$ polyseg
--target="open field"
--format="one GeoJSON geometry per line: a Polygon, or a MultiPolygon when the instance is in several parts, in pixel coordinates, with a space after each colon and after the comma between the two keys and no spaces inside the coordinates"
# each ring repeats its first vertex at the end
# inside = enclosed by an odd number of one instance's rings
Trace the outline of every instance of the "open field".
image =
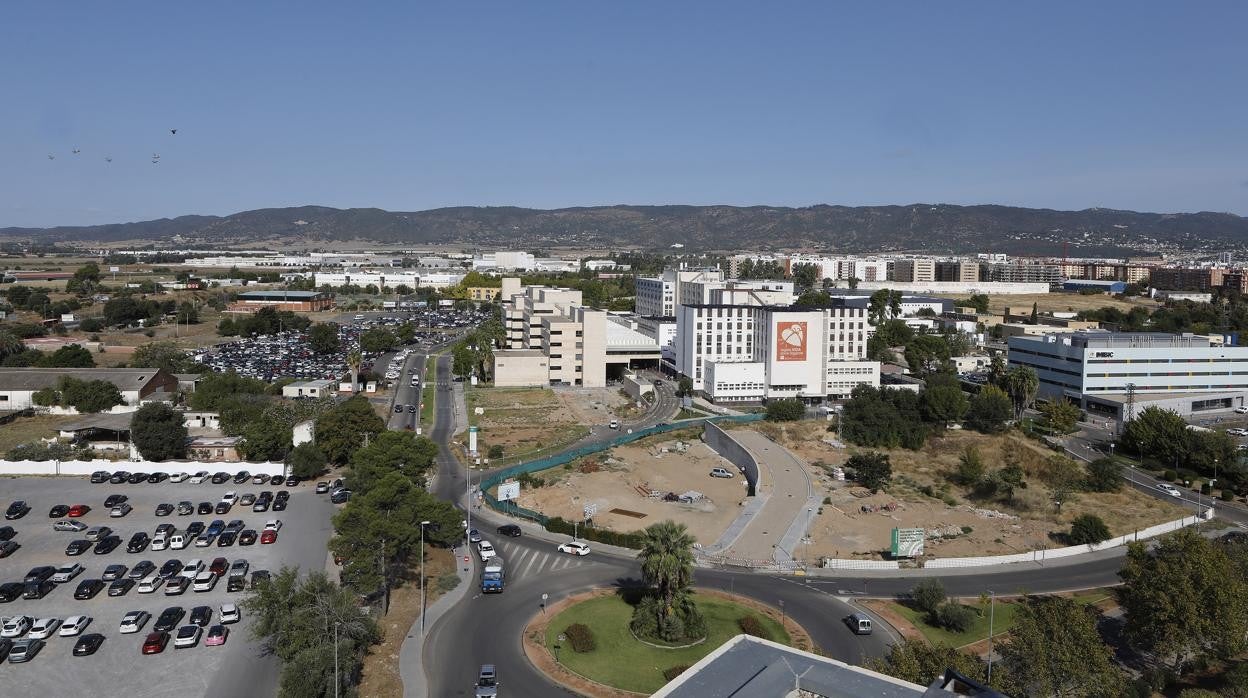
{"type": "MultiPolygon", "coordinates": [[[[1007,306],[1015,313],[1029,313],[1034,303],[1040,313],[1053,312],[1076,312],[1107,307],[1114,307],[1124,311],[1137,307],[1143,307],[1151,310],[1161,306],[1156,301],[1141,297],[1131,297],[1127,299],[1118,299],[1109,295],[1083,295],[1076,293],[1050,293],[1047,294],[989,295],[989,309],[992,314],[1001,314],[1007,306]]],[[[934,294],[964,302],[970,295],[934,294]]]]}
{"type": "Polygon", "coordinates": [[[480,454],[488,454],[492,446],[502,446],[503,459],[491,458],[492,464],[499,465],[518,460],[538,456],[543,452],[574,441],[587,433],[588,429],[579,423],[577,418],[549,388],[509,388],[474,387],[466,389],[465,398],[470,424],[480,428],[478,447],[480,454]],[[481,409],[483,414],[477,414],[476,409],[481,409]]]}
{"type": "Polygon", "coordinates": [[[79,419],[79,417],[70,415],[57,415],[37,414],[29,416],[20,416],[10,423],[0,425],[0,457],[16,446],[25,443],[33,442],[43,438],[55,437],[61,424],[79,419]]]}

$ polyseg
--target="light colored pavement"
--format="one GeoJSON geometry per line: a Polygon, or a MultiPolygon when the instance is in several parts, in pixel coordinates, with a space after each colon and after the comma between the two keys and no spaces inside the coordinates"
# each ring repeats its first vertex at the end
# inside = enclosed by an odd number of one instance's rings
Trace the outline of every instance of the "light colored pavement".
{"type": "Polygon", "coordinates": [[[468,547],[461,546],[453,551],[456,557],[456,571],[460,581],[456,588],[440,597],[427,607],[425,618],[425,635],[421,634],[421,625],[419,619],[410,629],[400,649],[400,674],[403,685],[405,698],[426,698],[430,695],[427,681],[421,660],[425,640],[429,632],[443,615],[473,590],[475,580],[474,567],[475,556],[468,553],[468,547]],[[468,562],[464,562],[464,556],[468,556],[468,562]]]}
{"type": "Polygon", "coordinates": [[[818,502],[805,467],[791,452],[757,432],[739,429],[731,435],[751,453],[766,472],[762,479],[767,499],[762,507],[745,526],[739,538],[722,552],[729,557],[759,560],[791,561],[792,557],[790,553],[805,534],[809,519],[805,512],[813,503],[816,510],[818,502]]]}

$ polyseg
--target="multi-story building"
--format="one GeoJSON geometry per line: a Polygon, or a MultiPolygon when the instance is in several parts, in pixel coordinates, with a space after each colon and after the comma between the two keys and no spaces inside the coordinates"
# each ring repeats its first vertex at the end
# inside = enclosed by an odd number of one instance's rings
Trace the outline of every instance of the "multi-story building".
{"type": "Polygon", "coordinates": [[[1010,283],[1059,283],[1063,277],[1061,269],[1058,265],[1045,263],[1030,263],[1018,260],[1005,263],[993,263],[981,268],[981,280],[986,281],[1010,283]]]}
{"type": "Polygon", "coordinates": [[[313,275],[314,283],[317,287],[338,287],[347,285],[365,287],[372,285],[378,288],[395,288],[399,286],[440,288],[445,288],[459,283],[464,277],[464,273],[446,272],[373,271],[351,271],[339,273],[329,273],[317,272],[313,275]]]}
{"type": "Polygon", "coordinates": [[[230,304],[225,312],[234,313],[254,313],[265,307],[294,312],[315,312],[332,309],[334,305],[334,298],[331,294],[317,291],[266,290],[239,293],[236,302],[230,304]]]}
{"type": "Polygon", "coordinates": [[[901,282],[931,282],[936,280],[936,262],[930,258],[909,258],[894,260],[892,279],[901,282]]]}
{"type": "Polygon", "coordinates": [[[940,260],[935,263],[935,280],[942,282],[974,283],[980,281],[980,264],[974,261],[964,260],[940,260]]]}
{"type": "Polygon", "coordinates": [[[1129,410],[1154,404],[1186,415],[1228,410],[1243,406],[1248,395],[1248,347],[1215,346],[1208,338],[1189,334],[1141,333],[1118,333],[1102,331],[1047,334],[1037,337],[1011,337],[1008,341],[1008,363],[1010,367],[1025,366],[1034,369],[1039,379],[1039,398],[1071,400],[1090,412],[1110,415],[1119,419],[1130,419],[1129,410]]]}
{"type": "Polygon", "coordinates": [[[692,283],[718,283],[724,281],[723,273],[717,268],[695,269],[683,269],[667,270],[658,277],[638,277],[635,282],[635,312],[642,316],[668,317],[674,316],[684,285],[692,283]]]}

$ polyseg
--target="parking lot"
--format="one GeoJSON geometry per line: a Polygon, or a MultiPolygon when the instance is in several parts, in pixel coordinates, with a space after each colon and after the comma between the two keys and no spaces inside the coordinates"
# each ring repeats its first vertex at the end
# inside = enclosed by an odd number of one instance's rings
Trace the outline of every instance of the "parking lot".
{"type": "Polygon", "coordinates": [[[290,331],[222,343],[196,353],[192,358],[218,372],[234,371],[238,374],[270,381],[280,377],[339,380],[347,369],[347,355],[358,343],[361,327],[341,324],[338,329],[339,351],[328,354],[318,354],[311,349],[306,332],[290,331]]]}
{"type": "Polygon", "coordinates": [[[106,638],[94,656],[72,656],[76,637],[60,637],[53,633],[37,656],[25,664],[0,663],[0,686],[4,695],[23,696],[59,694],[68,689],[89,695],[166,696],[246,696],[275,694],[278,670],[276,659],[261,657],[258,645],[250,637],[250,619],[244,609],[240,623],[228,625],[229,634],[224,646],[206,646],[202,638],[195,647],[175,649],[172,639],[160,654],[143,655],[140,648],[162,610],[172,606],[183,606],[187,615],[176,627],[186,624],[193,606],[211,606],[213,615],[204,631],[217,624],[221,603],[240,603],[247,594],[228,591],[224,577],[211,591],[166,596],[164,588],[143,595],[133,586],[124,596],[110,597],[105,589],[89,600],[73,599],[79,581],[99,578],[107,565],[122,564],[130,568],[145,559],[159,567],[169,560],[202,560],[206,566],[216,557],[247,560],[251,570],[277,571],[284,565],[310,570],[324,570],[333,505],[308,482],[292,487],[251,484],[174,483],[167,481],[156,484],[92,484],[84,477],[22,477],[3,480],[1,509],[14,500],[25,500],[32,510],[20,519],[0,522],[14,528],[20,549],[0,561],[0,582],[20,582],[34,566],[80,563],[86,571],[37,600],[17,599],[0,605],[0,615],[65,618],[84,614],[94,619],[82,633],[102,633],[106,638]],[[274,544],[189,546],[181,550],[126,552],[131,535],[139,530],[153,535],[158,524],[169,523],[183,531],[193,520],[208,525],[215,519],[242,519],[246,528],[261,531],[268,520],[280,519],[283,525],[274,544]],[[48,512],[56,504],[88,504],[92,509],[78,520],[89,526],[108,525],[122,543],[110,553],[66,556],[66,546],[84,533],[54,531],[48,512]],[[254,513],[250,507],[236,506],[226,514],[155,516],[157,504],[185,501],[217,503],[228,490],[240,494],[284,489],[291,493],[285,511],[254,513]],[[118,623],[130,610],[144,610],[152,616],[138,633],[121,634],[118,623]],[[134,510],[122,518],[111,519],[103,501],[111,494],[126,494],[134,510]]]}

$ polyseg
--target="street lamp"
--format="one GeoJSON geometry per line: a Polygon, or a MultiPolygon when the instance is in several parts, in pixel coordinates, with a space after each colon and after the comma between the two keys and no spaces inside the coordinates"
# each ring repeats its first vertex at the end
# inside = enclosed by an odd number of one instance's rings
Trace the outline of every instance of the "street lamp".
{"type": "Polygon", "coordinates": [[[421,569],[421,579],[420,583],[421,593],[421,631],[422,637],[425,631],[426,590],[424,547],[425,527],[431,523],[430,521],[420,521],[421,530],[420,547],[421,569]]]}
{"type": "Polygon", "coordinates": [[[335,620],[334,627],[334,694],[335,698],[339,698],[339,688],[340,684],[339,677],[339,664],[338,629],[341,623],[335,620]]]}
{"type": "Polygon", "coordinates": [[[560,633],[557,637],[557,641],[555,645],[555,654],[556,662],[559,663],[559,650],[562,644],[562,643],[566,641],[566,634],[560,633]]]}
{"type": "Polygon", "coordinates": [[[995,608],[995,591],[990,590],[990,623],[988,641],[987,674],[986,678],[988,683],[991,683],[993,655],[993,636],[995,608]]]}

